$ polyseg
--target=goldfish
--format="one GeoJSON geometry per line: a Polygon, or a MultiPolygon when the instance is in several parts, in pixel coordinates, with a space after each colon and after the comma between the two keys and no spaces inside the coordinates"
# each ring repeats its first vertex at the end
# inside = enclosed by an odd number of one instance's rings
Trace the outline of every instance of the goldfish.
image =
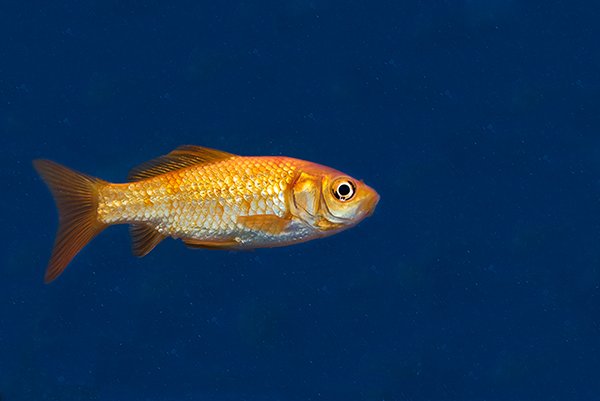
{"type": "Polygon", "coordinates": [[[39,159],[33,161],[34,167],[50,189],[58,209],[59,223],[53,250],[43,281],[48,283],[57,278],[82,248],[107,227],[116,224],[130,224],[133,254],[139,257],[145,256],[166,237],[181,239],[189,248],[227,249],[231,250],[276,247],[294,244],[332,235],[355,225],[373,213],[379,199],[378,193],[366,184],[332,168],[308,161],[282,156],[240,156],[219,150],[185,144],[165,155],[144,163],[131,170],[126,183],[112,183],[75,171],[49,160],[39,159]]]}

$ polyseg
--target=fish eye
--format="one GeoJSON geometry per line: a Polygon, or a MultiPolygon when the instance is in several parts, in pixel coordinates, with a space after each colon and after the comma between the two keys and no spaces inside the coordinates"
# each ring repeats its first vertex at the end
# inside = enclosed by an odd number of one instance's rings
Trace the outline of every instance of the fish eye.
{"type": "Polygon", "coordinates": [[[352,181],[345,179],[338,179],[333,183],[332,190],[333,195],[339,200],[343,202],[347,201],[353,198],[356,191],[356,187],[352,181]]]}

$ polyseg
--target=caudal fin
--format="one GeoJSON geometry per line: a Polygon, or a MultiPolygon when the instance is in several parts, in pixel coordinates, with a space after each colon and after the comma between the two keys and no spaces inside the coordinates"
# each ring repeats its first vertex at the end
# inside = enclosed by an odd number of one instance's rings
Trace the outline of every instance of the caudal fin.
{"type": "Polygon", "coordinates": [[[53,251],[44,278],[45,283],[49,283],[58,277],[78,252],[107,226],[97,220],[97,188],[105,181],[74,171],[49,160],[34,160],[32,164],[46,183],[54,197],[59,215],[59,224],[53,251]]]}

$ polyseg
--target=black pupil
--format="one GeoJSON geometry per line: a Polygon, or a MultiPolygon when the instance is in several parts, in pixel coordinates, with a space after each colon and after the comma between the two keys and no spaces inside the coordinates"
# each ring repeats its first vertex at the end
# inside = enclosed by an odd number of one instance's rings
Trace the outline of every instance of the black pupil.
{"type": "Polygon", "coordinates": [[[338,191],[339,195],[344,196],[346,196],[350,194],[351,190],[350,186],[347,184],[341,184],[340,186],[339,184],[338,191]]]}

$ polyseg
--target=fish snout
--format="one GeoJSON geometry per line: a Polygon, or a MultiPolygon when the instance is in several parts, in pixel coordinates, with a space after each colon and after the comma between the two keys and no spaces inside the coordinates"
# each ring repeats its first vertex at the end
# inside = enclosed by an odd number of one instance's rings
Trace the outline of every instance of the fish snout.
{"type": "Polygon", "coordinates": [[[373,196],[367,201],[366,210],[366,216],[369,217],[373,214],[380,199],[380,195],[377,192],[373,191],[373,196]]]}

